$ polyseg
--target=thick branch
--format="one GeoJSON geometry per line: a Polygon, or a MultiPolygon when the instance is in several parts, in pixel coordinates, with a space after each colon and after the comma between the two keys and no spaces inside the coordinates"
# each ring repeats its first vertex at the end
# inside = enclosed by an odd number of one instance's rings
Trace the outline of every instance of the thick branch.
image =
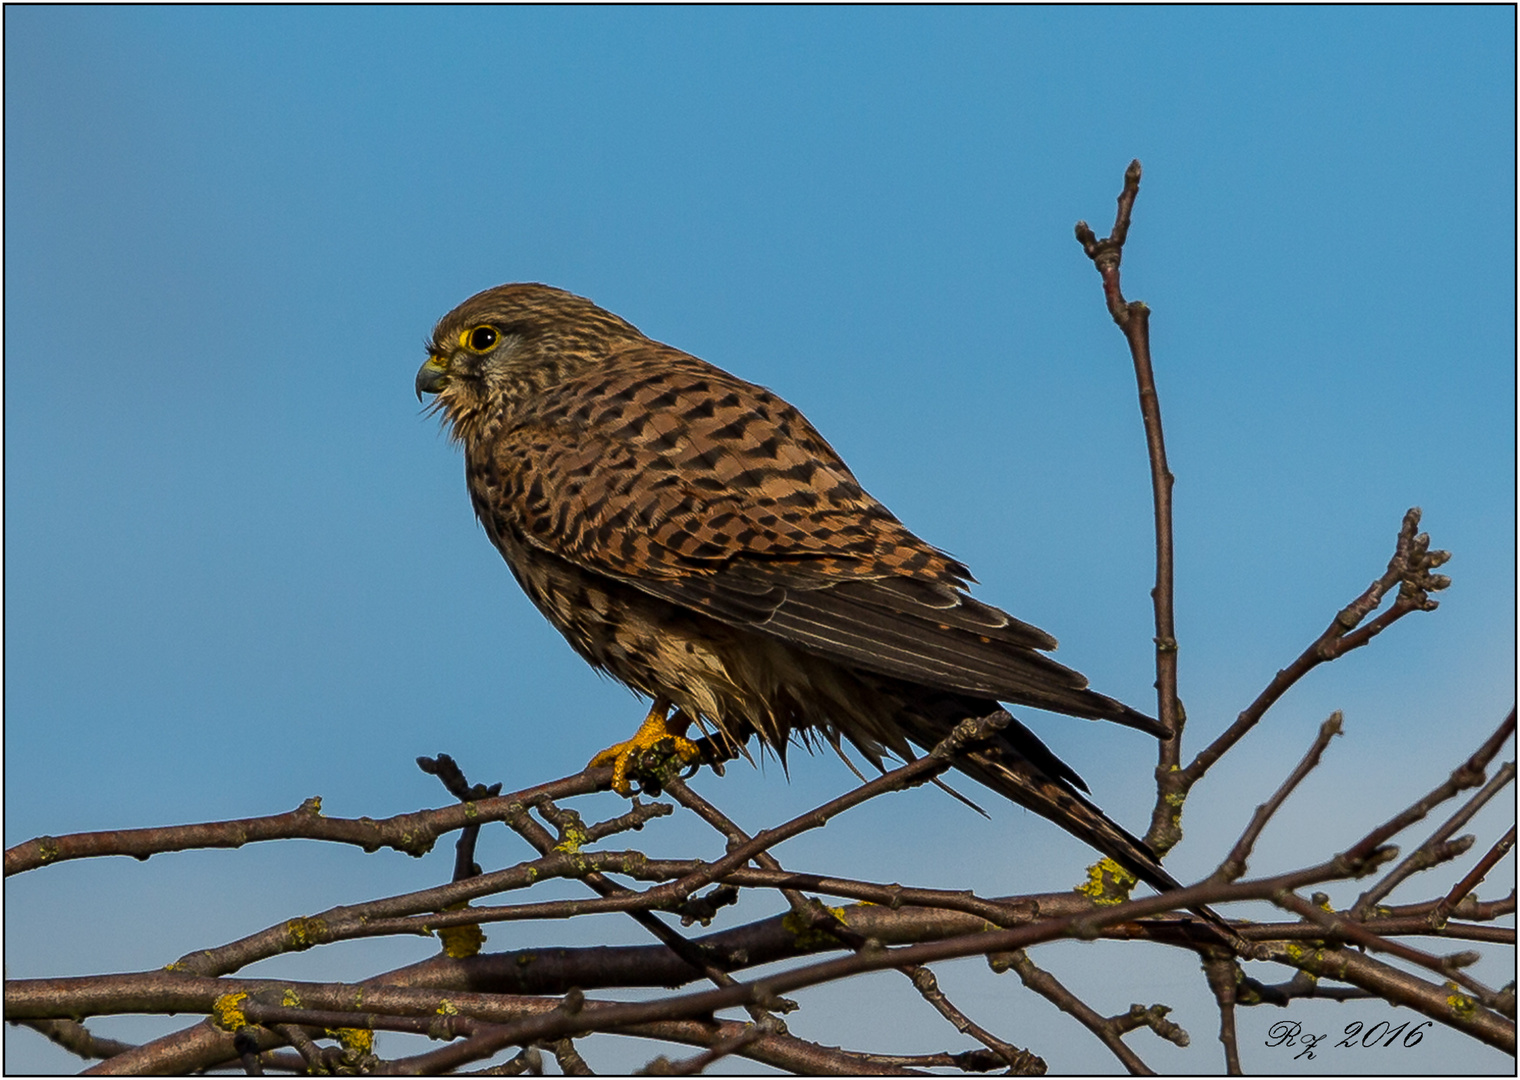
{"type": "Polygon", "coordinates": [[[1287,964],[1318,978],[1328,978],[1360,987],[1391,1003],[1408,1007],[1442,1024],[1464,1032],[1513,1056],[1516,1051],[1514,1022],[1480,1005],[1469,996],[1453,991],[1451,987],[1432,984],[1352,949],[1338,948],[1307,950],[1293,944],[1265,945],[1259,958],[1287,964]]]}

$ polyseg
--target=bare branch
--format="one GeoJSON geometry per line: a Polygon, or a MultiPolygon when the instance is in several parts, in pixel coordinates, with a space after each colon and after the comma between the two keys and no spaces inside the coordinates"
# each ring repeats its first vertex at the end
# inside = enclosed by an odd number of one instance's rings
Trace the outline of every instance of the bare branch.
{"type": "Polygon", "coordinates": [[[931,970],[925,966],[909,965],[902,969],[925,1000],[959,1031],[975,1038],[1003,1061],[1012,1075],[1042,1075],[1045,1071],[1045,1064],[1042,1059],[1028,1051],[1002,1040],[973,1021],[947,998],[931,970]]]}
{"type": "Polygon", "coordinates": [[[1244,1074],[1240,1064],[1235,1017],[1238,985],[1243,981],[1244,975],[1234,957],[1212,949],[1203,959],[1203,968],[1209,987],[1215,998],[1220,1015],[1219,1040],[1224,1050],[1227,1074],[1233,1076],[1244,1074]]]}
{"type": "Polygon", "coordinates": [[[1235,881],[1244,874],[1249,856],[1261,832],[1272,816],[1306,775],[1317,766],[1331,739],[1341,733],[1343,717],[1338,709],[1321,726],[1315,742],[1299,764],[1269,800],[1257,808],[1247,828],[1225,860],[1214,873],[1221,880],[1235,881]]]}
{"type": "Polygon", "coordinates": [[[610,784],[611,769],[587,769],[580,773],[505,796],[378,820],[329,818],[321,814],[321,798],[313,797],[288,814],[190,825],[71,834],[59,837],[39,837],[6,850],[5,876],[72,859],[122,854],[142,859],[164,852],[210,848],[238,848],[249,842],[285,839],[310,839],[352,844],[371,852],[387,847],[418,857],[430,851],[438,836],[474,823],[498,822],[543,798],[560,798],[604,789],[610,784]]]}
{"type": "Polygon", "coordinates": [[[1513,708],[1506,718],[1481,746],[1441,784],[1369,834],[1348,854],[1358,857],[1378,846],[1426,816],[1434,808],[1462,791],[1478,786],[1484,782],[1488,765],[1503,747],[1516,728],[1516,712],[1513,708]]]}
{"type": "Polygon", "coordinates": [[[1086,1027],[1110,1050],[1131,1075],[1157,1075],[1121,1040],[1123,1032],[1113,1020],[1103,1018],[1050,974],[1034,964],[1022,948],[988,957],[994,971],[1015,970],[1025,986],[1044,997],[1086,1027]]]}
{"type": "Polygon", "coordinates": [[[752,1023],[736,1034],[715,1040],[709,1050],[686,1060],[674,1062],[662,1055],[652,1060],[643,1068],[637,1071],[634,1075],[670,1076],[699,1074],[709,1066],[765,1036],[773,1033],[774,1024],[752,1023]]]}
{"type": "Polygon", "coordinates": [[[1438,957],[1383,937],[1356,921],[1334,913],[1289,892],[1285,892],[1274,898],[1275,903],[1321,925],[1331,932],[1330,939],[1340,938],[1358,945],[1405,959],[1453,980],[1473,991],[1479,1001],[1490,1007],[1494,1006],[1497,994],[1461,971],[1460,967],[1473,962],[1477,954],[1463,953],[1445,957],[1438,957]]]}
{"type": "Polygon", "coordinates": [[[43,1035],[57,1045],[79,1057],[90,1060],[108,1058],[136,1049],[133,1044],[94,1035],[84,1025],[70,1019],[29,1019],[21,1023],[43,1035]]]}
{"type": "MultiPolygon", "coordinates": [[[[901,969],[926,1001],[964,1034],[970,1034],[995,1054],[1016,1074],[1044,1071],[1044,1063],[1036,1056],[997,1037],[970,1019],[945,996],[932,972],[923,966],[907,966],[901,969]]],[[[850,948],[858,950],[869,947],[870,941],[849,928],[847,924],[794,889],[782,888],[783,892],[796,915],[807,921],[811,927],[833,935],[850,948]]],[[[750,839],[733,821],[678,780],[665,785],[671,794],[721,833],[731,845],[743,845],[750,839]]],[[[755,860],[762,869],[778,873],[782,866],[768,853],[762,853],[755,860]]]]}
{"type": "Polygon", "coordinates": [[[1287,668],[1280,670],[1254,702],[1238,716],[1234,723],[1169,782],[1168,792],[1185,794],[1225,752],[1235,745],[1282,695],[1312,669],[1370,641],[1378,633],[1409,612],[1434,610],[1437,604],[1427,593],[1448,587],[1449,578],[1429,572],[1449,559],[1449,552],[1429,550],[1429,536],[1415,533],[1422,513],[1417,507],[1406,512],[1396,544],[1396,549],[1383,576],[1336,616],[1327,629],[1287,668]],[[1388,591],[1398,585],[1398,595],[1392,608],[1372,624],[1354,633],[1366,615],[1377,608],[1388,591]]]}
{"type": "Polygon", "coordinates": [[[1493,868],[1513,848],[1516,841],[1516,826],[1512,825],[1505,834],[1464,878],[1439,903],[1430,916],[1432,926],[1438,929],[1444,927],[1453,909],[1475,889],[1493,868]]]}
{"type": "Polygon", "coordinates": [[[1452,834],[1466,823],[1487,802],[1514,779],[1516,772],[1515,762],[1509,762],[1504,765],[1488,783],[1408,857],[1358,899],[1352,910],[1355,917],[1364,918],[1378,902],[1400,883],[1414,874],[1464,853],[1473,842],[1470,836],[1460,843],[1448,841],[1452,834]]]}
{"type": "MultiPolygon", "coordinates": [[[[1115,223],[1108,237],[1099,241],[1085,221],[1076,223],[1076,237],[1100,274],[1108,310],[1128,342],[1136,377],[1151,474],[1156,561],[1156,582],[1152,591],[1155,625],[1158,719],[1172,736],[1159,745],[1158,775],[1171,772],[1180,764],[1181,736],[1185,719],[1177,694],[1177,643],[1174,612],[1174,558],[1172,496],[1174,477],[1168,465],[1150,349],[1148,305],[1124,300],[1119,269],[1142,173],[1139,160],[1130,163],[1118,201],[1115,223]]],[[[1158,802],[1146,841],[1160,856],[1169,851],[1181,837],[1178,813],[1158,802]]]]}
{"type": "Polygon", "coordinates": [[[1392,1004],[1406,1006],[1442,1024],[1464,1032],[1513,1056],[1515,1048],[1515,1022],[1488,1009],[1453,987],[1432,984],[1352,949],[1330,948],[1308,950],[1291,943],[1263,943],[1257,958],[1288,964],[1318,978],[1327,978],[1357,986],[1392,1004]]]}

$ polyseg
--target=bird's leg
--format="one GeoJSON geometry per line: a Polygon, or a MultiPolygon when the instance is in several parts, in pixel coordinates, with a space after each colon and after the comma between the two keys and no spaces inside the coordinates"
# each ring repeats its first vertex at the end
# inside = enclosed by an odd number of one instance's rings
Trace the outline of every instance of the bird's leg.
{"type": "Polygon", "coordinates": [[[682,711],[670,713],[671,703],[665,698],[656,698],[648,714],[632,738],[601,751],[589,762],[589,767],[613,766],[612,789],[621,795],[630,796],[634,792],[629,777],[630,768],[637,764],[647,751],[660,750],[674,755],[685,765],[701,759],[701,749],[684,735],[691,722],[682,711]]]}

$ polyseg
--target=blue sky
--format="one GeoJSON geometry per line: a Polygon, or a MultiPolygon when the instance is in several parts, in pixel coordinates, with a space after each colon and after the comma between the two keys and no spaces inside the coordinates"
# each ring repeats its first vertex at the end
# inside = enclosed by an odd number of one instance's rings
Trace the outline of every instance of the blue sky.
{"type": "MultiPolygon", "coordinates": [[[[1403,510],[1417,504],[1455,582],[1435,614],[1409,618],[1370,647],[1312,675],[1194,795],[1172,866],[1181,878],[1205,874],[1337,707],[1348,732],[1261,842],[1256,869],[1282,870],[1326,855],[1440,780],[1508,711],[1515,694],[1514,12],[1506,7],[1193,9],[15,8],[6,9],[5,830],[8,845],[36,834],[276,813],[320,792],[330,814],[382,816],[445,801],[411,759],[447,750],[477,779],[518,787],[574,771],[643,715],[624,690],[591,674],[531,608],[472,519],[457,451],[420,412],[410,388],[432,322],[471,292],[509,280],[541,280],[590,296],[651,334],[778,391],[807,413],[875,494],[919,533],[972,565],[983,597],[1050,631],[1102,692],[1151,703],[1149,488],[1129,359],[1070,229],[1079,217],[1106,233],[1124,166],[1138,156],[1147,170],[1125,263],[1125,290],[1153,306],[1153,343],[1176,485],[1180,670],[1193,750],[1222,727],[1385,566],[1403,510]]],[[[441,880],[451,855],[414,860],[290,846],[58,867],[7,884],[7,970],[12,976],[141,970],[299,913],[441,880]]],[[[1012,806],[983,822],[932,790],[898,796],[777,853],[791,866],[996,894],[1070,886],[1089,858],[1061,833],[1012,806]]],[[[1168,957],[1106,1001],[1098,948],[1052,948],[1049,967],[1118,1012],[1138,995],[1176,1005],[1194,1051],[1131,1039],[1157,1068],[1216,1068],[1213,1009],[1190,961],[1168,957]]],[[[969,960],[940,973],[981,1021],[1069,1072],[1113,1063],[1044,1002],[969,960]]],[[[1032,718],[1116,818],[1140,830],[1149,810],[1151,746],[1117,727],[1032,718]]],[[[849,784],[837,761],[804,758],[700,782],[740,822],[758,829],[849,784]]],[[[885,980],[874,991],[900,1011],[852,1019],[844,993],[819,993],[792,1027],[828,1041],[926,1051],[963,1042],[885,980]]],[[[292,958],[253,971],[358,976],[426,953],[412,941],[292,958]]],[[[1509,1071],[1512,1059],[1435,1039],[1393,1068],[1509,1071]]],[[[8,1068],[68,1068],[69,1058],[12,1031],[8,1068]]],[[[634,1066],[656,1053],[596,1047],[603,1068],[634,1066]]],[[[689,853],[709,840],[674,826],[658,842],[689,853]]],[[[626,919],[598,924],[599,940],[641,940],[626,919]]],[[[523,853],[503,836],[481,854],[505,862],[523,853]]],[[[1508,809],[1477,822],[1490,843],[1508,809]]],[[[1331,1059],[1330,1071],[1390,1066],[1331,1059]]],[[[100,1029],[141,1037],[127,1019],[100,1029]]]]}

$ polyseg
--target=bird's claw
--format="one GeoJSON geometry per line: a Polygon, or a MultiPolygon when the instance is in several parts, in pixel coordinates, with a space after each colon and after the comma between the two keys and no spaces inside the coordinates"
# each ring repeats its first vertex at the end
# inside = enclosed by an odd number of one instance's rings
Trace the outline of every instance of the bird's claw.
{"type": "Polygon", "coordinates": [[[665,706],[658,701],[632,738],[601,751],[589,762],[589,767],[604,767],[609,765],[613,768],[612,789],[625,797],[633,794],[632,777],[639,774],[658,773],[663,760],[674,758],[683,767],[701,760],[703,756],[701,748],[684,734],[689,722],[679,713],[667,719],[665,706]]]}

